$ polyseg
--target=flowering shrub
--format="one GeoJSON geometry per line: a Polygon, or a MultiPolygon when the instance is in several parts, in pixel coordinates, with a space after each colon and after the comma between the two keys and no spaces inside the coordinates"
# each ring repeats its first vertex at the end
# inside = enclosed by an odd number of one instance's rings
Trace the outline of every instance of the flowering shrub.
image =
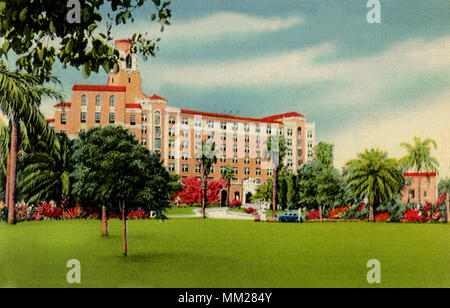
{"type": "Polygon", "coordinates": [[[306,215],[306,219],[309,220],[320,219],[319,211],[315,209],[311,211],[306,215]]]}
{"type": "MultiPolygon", "coordinates": [[[[176,199],[178,203],[184,204],[191,205],[202,202],[202,182],[196,177],[190,177],[182,180],[183,189],[175,195],[174,199],[176,199]]],[[[227,182],[222,179],[214,181],[209,181],[207,189],[207,202],[210,204],[220,204],[220,193],[223,188],[227,186],[227,182]]]]}
{"type": "Polygon", "coordinates": [[[233,199],[230,203],[230,207],[240,207],[242,205],[242,201],[241,200],[233,199]]]}
{"type": "Polygon", "coordinates": [[[338,208],[330,211],[329,213],[329,217],[332,218],[341,218],[343,214],[349,210],[352,206],[350,205],[347,206],[338,208]]]}
{"type": "Polygon", "coordinates": [[[358,208],[358,210],[356,211],[361,212],[366,205],[366,203],[362,203],[358,208]]]}
{"type": "Polygon", "coordinates": [[[444,216],[437,207],[435,210],[431,204],[427,204],[421,211],[417,209],[412,208],[405,212],[405,213],[400,222],[440,222],[444,221],[444,216]]]}
{"type": "Polygon", "coordinates": [[[129,219],[142,219],[147,218],[150,216],[143,210],[139,209],[139,210],[132,211],[127,215],[129,219]]]}
{"type": "Polygon", "coordinates": [[[251,214],[256,214],[257,212],[257,210],[251,207],[247,208],[246,207],[245,212],[251,214]]]}
{"type": "Polygon", "coordinates": [[[389,212],[385,211],[387,212],[380,213],[375,216],[375,221],[380,222],[384,222],[389,220],[390,216],[389,212]]]}

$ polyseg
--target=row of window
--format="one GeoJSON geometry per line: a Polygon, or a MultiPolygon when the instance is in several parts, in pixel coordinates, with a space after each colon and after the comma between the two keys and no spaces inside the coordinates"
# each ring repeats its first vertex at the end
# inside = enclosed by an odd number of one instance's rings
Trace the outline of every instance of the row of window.
{"type": "MultiPolygon", "coordinates": [[[[87,95],[82,95],[81,100],[81,105],[83,106],[87,106],[88,104],[88,100],[87,95]]],[[[116,97],[113,95],[111,95],[109,99],[109,103],[111,107],[114,107],[116,103],[116,97]]],[[[102,97],[101,95],[97,95],[95,99],[96,106],[101,106],[102,102],[102,97]]]]}
{"type": "MultiPolygon", "coordinates": [[[[182,172],[189,172],[189,165],[187,164],[182,164],[182,172]]],[[[175,171],[175,164],[170,162],[168,167],[169,171],[175,171]]],[[[250,175],[251,171],[252,170],[248,167],[247,167],[243,169],[244,174],[246,175],[250,175]]],[[[261,168],[255,168],[255,175],[260,177],[261,173],[261,168]]],[[[201,165],[196,165],[195,168],[195,172],[197,173],[201,173],[201,165]]],[[[238,175],[239,171],[238,167],[233,167],[233,175],[238,175]]],[[[273,170],[272,169],[268,169],[267,168],[266,173],[268,176],[272,176],[273,172],[273,170]]],[[[222,166],[220,170],[221,173],[224,173],[226,171],[226,167],[222,166]]],[[[210,171],[213,173],[215,172],[215,168],[216,167],[212,166],[210,171]]]]}

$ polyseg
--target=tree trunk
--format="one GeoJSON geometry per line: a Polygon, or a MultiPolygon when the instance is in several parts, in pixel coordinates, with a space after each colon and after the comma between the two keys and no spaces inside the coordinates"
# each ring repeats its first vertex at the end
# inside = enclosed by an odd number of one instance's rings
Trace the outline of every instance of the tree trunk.
{"type": "Polygon", "coordinates": [[[372,222],[374,221],[374,215],[373,202],[370,202],[369,215],[369,221],[372,222]]]}
{"type": "Polygon", "coordinates": [[[5,192],[4,196],[5,200],[4,199],[5,206],[8,206],[9,194],[9,180],[8,182],[10,167],[10,153],[8,153],[7,160],[7,165],[5,175],[5,192]]]}
{"type": "Polygon", "coordinates": [[[228,181],[227,196],[227,206],[230,207],[230,193],[231,185],[231,181],[228,181]]]}
{"type": "Polygon", "coordinates": [[[102,209],[102,236],[108,236],[108,223],[107,210],[105,206],[103,206],[102,209]]]}
{"type": "Polygon", "coordinates": [[[323,218],[322,210],[322,206],[320,205],[319,205],[319,217],[321,222],[323,218]]]}
{"type": "Polygon", "coordinates": [[[421,173],[419,172],[418,188],[418,202],[420,206],[421,204],[421,173]]]}
{"type": "Polygon", "coordinates": [[[450,223],[450,192],[447,192],[446,205],[447,219],[447,223],[450,223]]]}
{"type": "Polygon", "coordinates": [[[9,210],[8,217],[8,224],[15,224],[16,222],[15,212],[16,198],[16,184],[18,156],[20,137],[19,123],[18,120],[14,119],[13,122],[11,136],[10,162],[9,181],[8,179],[9,184],[8,193],[8,206],[9,210]]]}
{"type": "Polygon", "coordinates": [[[122,206],[122,210],[123,228],[123,250],[124,256],[127,256],[127,216],[125,203],[123,200],[122,206]]]}
{"type": "Polygon", "coordinates": [[[277,168],[274,168],[273,171],[273,190],[272,201],[273,213],[273,217],[277,218],[277,186],[278,176],[278,172],[277,168]]]}
{"type": "Polygon", "coordinates": [[[207,194],[207,176],[204,175],[203,177],[203,181],[202,198],[202,212],[203,218],[206,218],[206,212],[207,194]]]}

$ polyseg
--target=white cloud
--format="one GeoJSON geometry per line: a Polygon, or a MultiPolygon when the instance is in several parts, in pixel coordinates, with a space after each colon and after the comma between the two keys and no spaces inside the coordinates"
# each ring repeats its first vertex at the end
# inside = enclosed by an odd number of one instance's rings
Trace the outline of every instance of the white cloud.
{"type": "Polygon", "coordinates": [[[236,86],[275,86],[281,84],[304,84],[321,81],[331,81],[338,82],[344,86],[330,93],[324,93],[322,100],[317,103],[342,103],[346,104],[368,102],[373,99],[386,88],[390,88],[400,80],[425,72],[446,71],[450,70],[450,58],[447,53],[450,48],[450,35],[431,41],[416,39],[402,42],[382,53],[377,55],[325,63],[316,61],[318,57],[329,54],[337,48],[331,43],[314,46],[310,48],[242,61],[226,62],[214,64],[195,64],[191,65],[179,64],[157,65],[152,67],[152,73],[160,77],[156,82],[161,84],[166,83],[197,87],[236,86]]]}
{"type": "Polygon", "coordinates": [[[358,152],[362,152],[367,148],[380,148],[389,152],[390,157],[400,158],[407,153],[400,145],[401,142],[413,143],[413,138],[416,136],[422,139],[431,138],[437,142],[437,149],[432,151],[432,155],[436,157],[440,164],[439,172],[441,177],[450,176],[450,89],[439,93],[434,94],[426,99],[416,102],[413,104],[420,107],[409,111],[387,114],[385,113],[377,115],[370,114],[364,115],[358,120],[347,124],[340,129],[333,135],[329,137],[329,141],[335,145],[335,163],[336,167],[340,168],[350,159],[355,158],[358,152]]]}

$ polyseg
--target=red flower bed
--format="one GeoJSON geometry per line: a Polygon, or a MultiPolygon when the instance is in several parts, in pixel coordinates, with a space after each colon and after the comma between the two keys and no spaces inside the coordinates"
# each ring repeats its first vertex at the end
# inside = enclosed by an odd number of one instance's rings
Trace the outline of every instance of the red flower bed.
{"type": "Polygon", "coordinates": [[[444,220],[444,216],[442,214],[439,210],[440,209],[433,210],[431,204],[427,204],[422,210],[422,211],[415,209],[409,209],[404,215],[400,222],[433,222],[431,221],[441,222],[444,220]]]}
{"type": "Polygon", "coordinates": [[[247,208],[246,207],[245,212],[251,214],[256,214],[257,212],[257,210],[251,207],[247,208]]]}
{"type": "Polygon", "coordinates": [[[389,212],[385,211],[387,212],[380,213],[375,216],[375,221],[379,222],[383,222],[387,221],[390,217],[390,216],[389,212]]]}
{"type": "Polygon", "coordinates": [[[147,218],[150,216],[144,211],[139,209],[139,210],[132,211],[127,215],[129,219],[142,219],[147,218]]]}
{"type": "Polygon", "coordinates": [[[359,212],[363,211],[362,210],[366,205],[366,203],[364,203],[359,206],[357,211],[359,212]]]}
{"type": "Polygon", "coordinates": [[[309,220],[320,219],[319,211],[314,209],[315,210],[310,211],[306,216],[306,219],[309,220]]]}
{"type": "Polygon", "coordinates": [[[230,202],[230,207],[240,207],[242,205],[242,201],[234,199],[230,202]]]}
{"type": "Polygon", "coordinates": [[[341,214],[342,214],[349,210],[352,206],[350,205],[347,206],[338,208],[333,210],[329,212],[329,218],[339,218],[341,214]]]}

